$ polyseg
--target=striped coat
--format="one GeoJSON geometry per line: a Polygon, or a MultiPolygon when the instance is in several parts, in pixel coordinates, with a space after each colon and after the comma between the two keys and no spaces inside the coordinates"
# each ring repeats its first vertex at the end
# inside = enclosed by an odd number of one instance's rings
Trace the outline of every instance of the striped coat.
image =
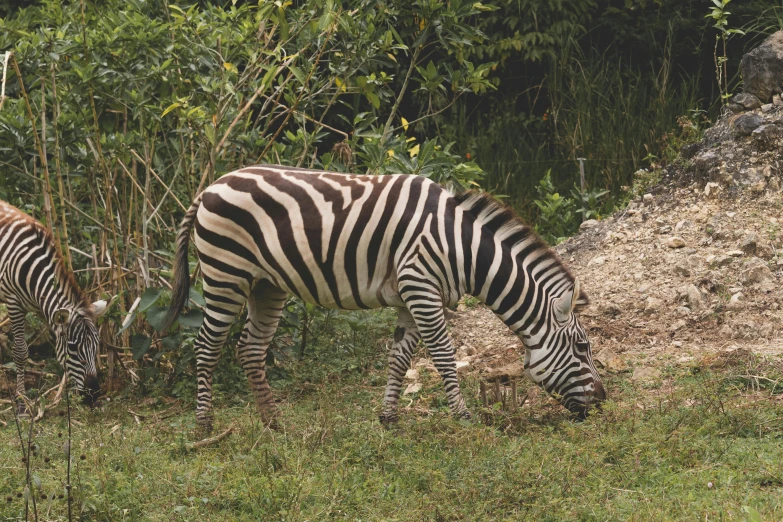
{"type": "Polygon", "coordinates": [[[254,392],[258,407],[266,419],[274,418],[275,408],[265,373],[266,350],[276,330],[286,296],[295,295],[307,302],[338,309],[366,309],[392,306],[399,310],[381,420],[395,421],[401,383],[419,339],[423,340],[443,380],[452,414],[469,417],[456,377],[454,351],[446,327],[442,308],[454,306],[466,292],[481,299],[521,338],[525,346],[525,366],[530,377],[550,392],[558,394],[566,408],[583,415],[590,403],[604,398],[604,390],[592,361],[588,339],[573,311],[588,302],[577,281],[548,247],[509,210],[488,196],[471,193],[456,196],[426,178],[404,175],[382,176],[351,175],[277,166],[248,167],[223,176],[196,198],[183,220],[177,241],[174,292],[168,323],[172,323],[187,300],[189,280],[187,258],[191,229],[204,275],[205,320],[196,341],[198,385],[197,418],[202,427],[211,428],[211,376],[231,324],[246,302],[249,314],[237,350],[254,392]]]}
{"type": "MultiPolygon", "coordinates": [[[[59,251],[49,231],[40,223],[18,209],[4,202],[0,202],[0,301],[6,304],[14,338],[13,357],[17,374],[17,394],[23,396],[25,392],[24,376],[28,352],[24,334],[24,319],[28,312],[41,316],[55,333],[55,348],[57,359],[66,370],[73,385],[84,393],[87,400],[91,402],[97,397],[99,386],[96,363],[99,341],[95,318],[106,310],[106,301],[100,301],[90,305],[71,272],[66,269],[59,251]]],[[[24,412],[24,404],[20,402],[19,409],[24,412]]]]}

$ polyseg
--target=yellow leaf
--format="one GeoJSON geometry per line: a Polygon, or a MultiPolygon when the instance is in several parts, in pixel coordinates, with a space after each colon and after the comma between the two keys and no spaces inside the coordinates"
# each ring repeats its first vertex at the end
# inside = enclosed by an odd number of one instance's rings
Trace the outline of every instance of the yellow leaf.
{"type": "Polygon", "coordinates": [[[397,62],[396,58],[393,54],[389,53],[387,53],[387,56],[395,62],[397,62]]]}
{"type": "Polygon", "coordinates": [[[423,19],[422,18],[419,25],[421,31],[422,30],[423,30],[425,26],[425,20],[423,19]]]}
{"type": "Polygon", "coordinates": [[[411,158],[412,158],[418,154],[420,149],[420,148],[419,144],[417,144],[409,150],[409,154],[411,158]]]}
{"type": "Polygon", "coordinates": [[[233,64],[228,62],[224,62],[223,65],[226,70],[230,72],[237,72],[237,69],[235,65],[233,64]]]}
{"type": "Polygon", "coordinates": [[[389,149],[387,152],[387,155],[390,157],[394,157],[395,154],[393,149],[389,149]]]}
{"type": "Polygon", "coordinates": [[[407,142],[415,141],[417,139],[414,137],[409,137],[411,138],[407,138],[406,141],[407,142]]]}
{"type": "Polygon", "coordinates": [[[405,118],[401,118],[402,123],[403,127],[406,132],[408,131],[408,126],[409,126],[408,122],[405,118]]]}

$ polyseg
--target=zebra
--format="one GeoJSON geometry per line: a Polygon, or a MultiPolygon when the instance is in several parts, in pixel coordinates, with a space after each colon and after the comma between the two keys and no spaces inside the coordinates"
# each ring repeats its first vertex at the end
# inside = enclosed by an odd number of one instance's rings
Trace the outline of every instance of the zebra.
{"type": "Polygon", "coordinates": [[[25,368],[28,355],[28,348],[24,337],[26,313],[34,313],[42,317],[54,332],[56,357],[77,390],[81,391],[85,402],[93,405],[99,393],[99,380],[96,364],[99,342],[96,320],[107,309],[107,302],[103,300],[90,304],[77,282],[73,273],[66,268],[59,250],[49,230],[42,224],[20,210],[0,200],[0,301],[6,304],[13,336],[12,358],[16,368],[16,388],[18,413],[25,413],[25,368]]]}
{"type": "Polygon", "coordinates": [[[196,425],[207,431],[212,430],[212,376],[230,327],[246,302],[247,318],[236,349],[264,422],[273,423],[278,413],[265,372],[266,352],[278,325],[287,295],[294,295],[309,303],[336,309],[398,308],[393,345],[388,354],[388,377],[380,421],[395,422],[402,381],[419,340],[423,341],[443,381],[451,414],[470,419],[457,379],[455,355],[444,317],[444,307],[454,307],[465,293],[474,295],[496,313],[524,342],[526,374],[582,419],[591,405],[605,399],[605,390],[593,363],[589,339],[574,312],[589,303],[577,280],[532,229],[491,196],[471,191],[456,195],[427,178],[411,175],[354,175],[273,165],[258,165],[226,173],[196,197],[183,218],[176,239],[172,298],[164,329],[173,325],[189,296],[188,248],[192,229],[203,278],[205,317],[195,342],[197,383],[196,425]]]}

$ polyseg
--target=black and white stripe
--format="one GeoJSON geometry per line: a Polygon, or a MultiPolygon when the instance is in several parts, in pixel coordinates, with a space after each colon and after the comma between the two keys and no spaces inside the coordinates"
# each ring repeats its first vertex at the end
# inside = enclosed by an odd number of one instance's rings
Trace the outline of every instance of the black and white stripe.
{"type": "Polygon", "coordinates": [[[567,408],[583,415],[590,403],[604,398],[604,390],[593,364],[586,335],[573,312],[576,307],[588,303],[577,282],[550,249],[509,210],[490,197],[472,193],[456,196],[426,178],[406,175],[382,176],[350,175],[277,166],[253,166],[227,174],[205,190],[188,210],[179,232],[175,268],[174,296],[168,324],[172,323],[187,300],[189,281],[187,255],[190,232],[195,228],[195,242],[204,276],[205,320],[196,341],[198,384],[197,419],[202,427],[211,428],[211,381],[220,351],[232,322],[247,301],[249,314],[238,349],[262,415],[271,420],[276,410],[265,374],[266,350],[276,330],[286,295],[293,294],[310,303],[341,309],[398,307],[399,313],[389,367],[382,421],[395,421],[402,380],[419,339],[423,340],[443,380],[452,414],[469,417],[457,380],[454,352],[446,327],[443,308],[454,306],[465,292],[480,298],[523,340],[526,348],[525,362],[529,376],[548,391],[559,395],[567,408]]]}
{"type": "MultiPolygon", "coordinates": [[[[96,316],[105,310],[106,302],[100,301],[91,306],[72,275],[65,267],[60,253],[47,229],[40,223],[18,209],[4,202],[0,202],[0,300],[6,304],[14,338],[13,357],[17,374],[16,394],[23,396],[25,392],[24,376],[28,352],[24,332],[24,319],[28,312],[36,313],[43,318],[55,333],[55,345],[57,358],[66,370],[74,386],[85,393],[85,398],[91,402],[96,398],[99,388],[96,360],[99,340],[95,324],[96,316]]],[[[20,400],[20,411],[25,408],[20,400]]]]}

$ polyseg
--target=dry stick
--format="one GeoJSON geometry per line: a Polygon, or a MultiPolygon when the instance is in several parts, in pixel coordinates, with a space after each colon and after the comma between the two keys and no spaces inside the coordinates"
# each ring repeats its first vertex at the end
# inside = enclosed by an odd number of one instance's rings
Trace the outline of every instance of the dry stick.
{"type": "MultiPolygon", "coordinates": [[[[217,150],[221,150],[223,146],[234,128],[239,121],[250,108],[257,98],[261,95],[263,90],[267,88],[262,81],[262,84],[256,89],[254,93],[241,109],[229,126],[217,146],[217,150]]],[[[276,77],[284,68],[289,66],[298,56],[298,53],[296,53],[290,57],[282,64],[278,68],[274,75],[276,77]]]]}
{"type": "Polygon", "coordinates": [[[199,449],[218,442],[225,438],[233,432],[234,426],[232,425],[225,431],[216,436],[204,439],[200,441],[193,443],[189,443],[186,445],[187,449],[192,450],[199,449]]]}
{"type": "Polygon", "coordinates": [[[419,56],[421,52],[422,46],[418,46],[415,50],[411,60],[411,64],[406,74],[403,84],[395,101],[388,119],[385,125],[381,140],[380,139],[381,144],[385,143],[388,138],[395,115],[400,105],[408,85],[419,56]]]}
{"type": "Polygon", "coordinates": [[[53,131],[55,140],[54,145],[55,175],[56,173],[61,209],[61,224],[63,235],[62,240],[65,245],[64,251],[67,267],[69,271],[73,271],[73,266],[72,259],[69,247],[69,241],[68,228],[66,219],[64,199],[65,195],[60,159],[60,152],[59,135],[57,123],[60,112],[56,86],[56,78],[54,64],[51,65],[53,109],[52,121],[53,131]]]}
{"type": "Polygon", "coordinates": [[[305,94],[305,84],[308,84],[317,68],[318,64],[325,49],[334,31],[334,24],[324,39],[324,40],[313,63],[313,65],[302,87],[302,90],[287,114],[283,122],[279,127],[258,158],[258,163],[265,156],[287,124],[294,112],[297,108],[299,103],[305,94]]]}
{"type": "Polygon", "coordinates": [[[41,142],[43,154],[42,162],[44,165],[45,183],[44,190],[44,211],[49,228],[53,235],[56,245],[60,244],[58,231],[54,228],[54,220],[52,215],[53,199],[49,177],[47,153],[46,126],[46,114],[45,83],[43,78],[41,78],[41,142]]]}
{"type": "Polygon", "coordinates": [[[0,88],[0,111],[4,103],[6,97],[5,94],[5,90],[7,74],[7,67],[9,59],[12,55],[11,51],[6,51],[4,59],[3,68],[2,81],[2,85],[0,88]]]}
{"type": "MultiPolygon", "coordinates": [[[[16,73],[22,96],[23,97],[33,132],[34,140],[44,171],[45,193],[50,195],[49,177],[48,166],[37,129],[29,100],[18,64],[13,54],[10,59],[16,73]]],[[[51,214],[47,214],[47,225],[50,231],[52,231],[51,214]]],[[[46,195],[45,197],[45,207],[46,205],[46,195]]]]}
{"type": "MultiPolygon", "coordinates": [[[[150,171],[153,175],[167,190],[162,199],[161,204],[170,193],[174,198],[182,210],[187,212],[188,208],[183,204],[172,190],[174,179],[176,179],[177,173],[175,173],[174,177],[171,182],[171,185],[166,184],[150,166],[150,171]]],[[[131,153],[140,161],[144,162],[144,161],[135,150],[131,149],[131,153]]],[[[122,165],[123,169],[129,174],[126,167],[122,165]]],[[[154,216],[157,212],[157,209],[155,209],[152,215],[154,216]]],[[[159,204],[158,208],[159,210],[160,206],[159,204]]],[[[138,188],[141,190],[141,187],[138,188]]]]}
{"type": "Polygon", "coordinates": [[[486,384],[484,381],[480,381],[480,392],[481,400],[483,407],[487,407],[488,405],[487,395],[486,384]]]}

